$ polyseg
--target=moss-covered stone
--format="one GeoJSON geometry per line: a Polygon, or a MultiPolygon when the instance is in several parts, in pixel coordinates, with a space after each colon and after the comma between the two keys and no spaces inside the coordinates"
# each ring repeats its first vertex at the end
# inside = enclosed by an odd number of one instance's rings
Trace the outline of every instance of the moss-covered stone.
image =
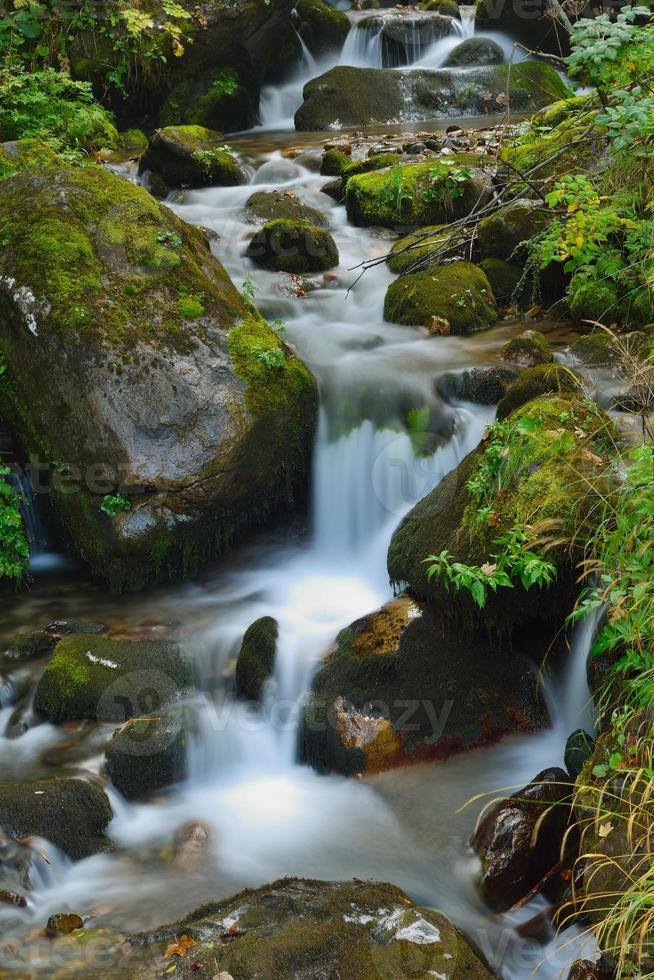
{"type": "Polygon", "coordinates": [[[320,175],[327,176],[340,177],[345,167],[349,165],[351,161],[350,156],[337,149],[333,148],[325,151],[322,155],[320,165],[320,175]]]}
{"type": "Polygon", "coordinates": [[[53,632],[46,629],[38,629],[18,633],[10,640],[0,658],[0,666],[9,666],[39,658],[49,655],[53,651],[57,641],[53,632]]]}
{"type": "Polygon", "coordinates": [[[32,836],[40,836],[50,841],[66,853],[72,860],[79,860],[110,847],[110,841],[104,834],[113,814],[108,798],[99,786],[81,779],[61,779],[55,778],[29,782],[19,782],[0,784],[0,827],[14,837],[25,838],[32,836]]]}
{"type": "Polygon", "coordinates": [[[62,166],[62,160],[53,150],[39,139],[25,139],[0,143],[0,181],[26,170],[55,170],[62,166]]]}
{"type": "Polygon", "coordinates": [[[613,425],[601,411],[574,397],[542,396],[518,408],[424,498],[406,516],[392,537],[388,555],[388,570],[392,582],[410,586],[420,598],[436,603],[446,617],[470,624],[477,623],[499,635],[512,636],[530,622],[530,651],[544,653],[572,605],[576,586],[575,562],[596,522],[596,504],[606,490],[608,462],[616,436],[613,425]],[[426,557],[448,551],[454,561],[479,567],[493,564],[502,547],[496,540],[516,527],[540,537],[546,533],[552,544],[545,557],[556,566],[557,576],[551,587],[524,589],[520,583],[490,593],[484,610],[477,609],[467,589],[451,592],[438,574],[428,580],[426,557]],[[502,462],[499,469],[492,463],[496,458],[502,462]]]}
{"type": "Polygon", "coordinates": [[[194,78],[189,78],[174,87],[159,111],[159,123],[165,127],[188,125],[204,127],[221,132],[231,132],[249,128],[257,122],[258,109],[254,91],[241,80],[241,74],[236,68],[220,67],[194,78]]]}
{"type": "Polygon", "coordinates": [[[169,126],[154,133],[139,161],[139,173],[149,172],[167,188],[215,186],[232,186],[245,183],[246,177],[233,156],[225,146],[220,133],[197,126],[169,126]]]}
{"type": "Polygon", "coordinates": [[[468,401],[478,404],[491,405],[497,404],[505,394],[508,388],[517,378],[517,372],[510,368],[501,366],[498,367],[474,368],[460,373],[447,373],[439,377],[437,383],[437,391],[445,400],[450,401],[454,399],[468,401]]]}
{"type": "Polygon", "coordinates": [[[176,969],[185,980],[194,975],[208,979],[222,972],[237,978],[283,980],[303,974],[308,977],[341,977],[350,980],[370,980],[374,977],[403,978],[436,975],[466,978],[470,980],[491,980],[491,971],[458,931],[442,914],[416,905],[396,886],[362,881],[330,882],[287,878],[254,890],[248,889],[227,900],[203,906],[182,921],[130,938],[130,962],[153,963],[153,945],[160,955],[155,964],[163,969],[171,962],[163,957],[165,947],[184,933],[198,942],[176,969]],[[225,943],[225,921],[234,922],[239,938],[225,943]],[[190,962],[202,964],[193,969],[190,962]]]}
{"type": "Polygon", "coordinates": [[[56,468],[46,500],[86,561],[116,588],[137,588],[153,579],[192,575],[204,560],[226,549],[241,529],[263,521],[277,507],[290,506],[303,495],[315,416],[316,388],[309,372],[238,292],[212,253],[205,233],[186,224],[142,189],[97,167],[19,175],[4,182],[0,204],[0,280],[0,343],[8,368],[0,380],[0,409],[27,454],[33,452],[56,468]],[[127,503],[114,517],[102,510],[103,496],[118,489],[127,503]]]}
{"type": "Polygon", "coordinates": [[[554,394],[562,398],[570,397],[581,394],[582,382],[577,372],[569,367],[554,363],[543,364],[521,371],[518,378],[510,385],[505,394],[498,403],[497,418],[501,420],[509,416],[516,410],[534,399],[543,395],[554,394]]]}
{"type": "Polygon", "coordinates": [[[327,218],[321,211],[302,202],[296,195],[289,192],[271,191],[257,191],[250,196],[246,203],[244,211],[247,220],[253,222],[283,219],[323,227],[328,224],[327,218]]]}
{"type": "Polygon", "coordinates": [[[324,271],[338,265],[339,255],[334,239],[328,231],[315,225],[296,220],[276,219],[266,223],[252,238],[245,254],[259,265],[271,270],[302,274],[312,272],[324,271]]]}
{"type": "Polygon", "coordinates": [[[346,188],[346,207],[349,220],[356,225],[379,225],[392,228],[401,227],[408,229],[412,227],[432,226],[445,223],[468,214],[477,201],[483,203],[490,198],[491,186],[488,176],[470,166],[467,160],[454,157],[433,162],[404,165],[397,165],[389,170],[364,174],[349,178],[346,188]]]}
{"type": "Polygon", "coordinates": [[[516,199],[494,213],[482,219],[478,227],[478,240],[482,258],[495,258],[507,261],[520,261],[525,255],[526,250],[524,244],[544,229],[551,219],[543,205],[526,199],[516,199]]]}
{"type": "Polygon", "coordinates": [[[186,753],[186,734],[179,712],[169,711],[165,714],[129,719],[115,732],[107,746],[105,761],[107,774],[118,791],[127,799],[140,799],[169,786],[182,779],[185,773],[186,753]]]}
{"type": "Polygon", "coordinates": [[[564,763],[567,771],[571,779],[576,779],[581,772],[584,766],[593,753],[595,744],[595,738],[583,729],[578,729],[571,733],[566,742],[564,757],[564,763]]]}
{"type": "Polygon", "coordinates": [[[383,170],[398,164],[398,155],[395,153],[388,153],[374,154],[361,160],[350,162],[346,164],[341,173],[342,178],[346,182],[352,177],[360,174],[383,170]]]}
{"type": "Polygon", "coordinates": [[[438,257],[448,236],[442,233],[442,226],[438,225],[431,228],[421,228],[401,238],[395,242],[387,259],[387,265],[390,271],[399,275],[407,272],[418,262],[429,264],[432,257],[434,262],[438,262],[438,257]]]}
{"type": "Polygon", "coordinates": [[[343,11],[339,10],[324,0],[299,0],[294,8],[298,19],[298,30],[310,51],[315,55],[322,55],[330,51],[340,51],[351,26],[350,21],[343,11]]]}
{"type": "Polygon", "coordinates": [[[142,130],[133,128],[119,133],[118,138],[118,147],[122,150],[131,154],[136,155],[142,154],[147,147],[148,139],[142,130]]]}
{"type": "Polygon", "coordinates": [[[588,279],[580,275],[574,276],[568,287],[566,297],[569,310],[574,321],[582,324],[586,321],[599,322],[609,326],[621,320],[625,313],[625,308],[616,286],[608,281],[598,281],[588,279]]]}
{"type": "Polygon", "coordinates": [[[419,5],[420,9],[439,13],[444,16],[449,16],[460,20],[460,15],[459,4],[454,0],[423,0],[419,5]]]}
{"type": "Polygon", "coordinates": [[[501,259],[491,258],[486,258],[479,263],[479,267],[487,277],[494,297],[497,303],[501,305],[509,305],[514,302],[515,294],[523,277],[523,270],[515,265],[501,259]]]}
{"type": "Polygon", "coordinates": [[[191,684],[191,667],[177,645],[161,641],[140,641],[114,640],[104,636],[72,635],[61,640],[38,683],[35,698],[35,707],[54,723],[83,718],[111,721],[124,721],[148,709],[155,711],[179,696],[191,684]]]}
{"type": "Polygon", "coordinates": [[[541,364],[551,363],[554,359],[546,338],[539,330],[528,329],[514,337],[502,348],[500,355],[506,362],[524,368],[534,367],[541,364]]]}
{"type": "Polygon", "coordinates": [[[255,702],[261,701],[265,683],[273,675],[277,650],[278,624],[274,618],[267,616],[254,621],[245,632],[236,665],[235,680],[237,695],[255,702]]]}
{"type": "Polygon", "coordinates": [[[507,733],[531,730],[543,721],[543,709],[532,680],[531,669],[516,649],[514,658],[497,661],[484,639],[470,637],[448,628],[434,608],[403,594],[341,631],[316,675],[300,732],[300,756],[320,773],[374,773],[406,763],[446,759],[450,754],[494,741],[507,733]]]}
{"type": "Polygon", "coordinates": [[[464,68],[482,65],[498,65],[504,62],[504,53],[502,47],[494,41],[488,38],[478,38],[472,37],[466,39],[459,44],[447,55],[442,63],[442,67],[459,67],[464,68]]]}
{"type": "Polygon", "coordinates": [[[388,287],[384,307],[384,317],[391,322],[407,325],[423,325],[431,315],[449,320],[452,334],[468,334],[491,326],[498,317],[491,288],[483,272],[469,262],[457,261],[447,265],[435,266],[423,272],[407,274],[394,282],[388,287]]]}
{"type": "Polygon", "coordinates": [[[613,339],[610,334],[598,330],[578,338],[571,347],[571,352],[576,361],[588,366],[602,366],[607,365],[616,357],[616,353],[613,339]]]}

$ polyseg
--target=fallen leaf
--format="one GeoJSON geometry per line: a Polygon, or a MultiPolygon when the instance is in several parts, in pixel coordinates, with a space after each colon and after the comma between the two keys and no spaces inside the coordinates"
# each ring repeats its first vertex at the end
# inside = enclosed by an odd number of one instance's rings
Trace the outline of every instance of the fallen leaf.
{"type": "Polygon", "coordinates": [[[607,837],[614,829],[613,825],[609,822],[601,824],[598,829],[598,833],[599,837],[603,839],[607,837]]]}
{"type": "Polygon", "coordinates": [[[169,957],[176,956],[181,957],[185,956],[187,951],[197,945],[197,941],[186,935],[182,935],[175,943],[171,943],[167,948],[164,954],[165,957],[169,957]]]}

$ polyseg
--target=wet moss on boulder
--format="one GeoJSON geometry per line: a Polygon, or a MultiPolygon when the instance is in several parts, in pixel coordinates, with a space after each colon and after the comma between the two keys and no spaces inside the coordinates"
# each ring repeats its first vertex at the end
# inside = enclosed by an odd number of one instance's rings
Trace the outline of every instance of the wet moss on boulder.
{"type": "Polygon", "coordinates": [[[258,117],[258,102],[254,91],[244,83],[238,70],[230,67],[215,68],[196,78],[189,78],[174,87],[159,111],[159,123],[165,127],[184,125],[198,126],[227,133],[249,128],[256,124],[258,117]]]}
{"type": "Polygon", "coordinates": [[[478,227],[478,241],[482,259],[490,258],[501,259],[508,262],[518,260],[526,254],[525,244],[545,228],[551,220],[544,206],[527,199],[516,199],[494,213],[482,219],[478,227]]]}
{"type": "Polygon", "coordinates": [[[470,263],[463,261],[458,261],[447,265],[434,266],[425,271],[407,274],[394,282],[388,287],[384,307],[384,317],[391,322],[407,325],[424,325],[429,317],[436,316],[448,320],[453,334],[469,334],[490,326],[498,319],[493,295],[488,280],[482,271],[470,263]]]}
{"type": "Polygon", "coordinates": [[[228,548],[241,530],[263,522],[275,511],[294,507],[304,498],[316,410],[316,386],[308,370],[233,285],[201,229],[187,225],[145,191],[97,166],[44,173],[28,172],[4,181],[0,204],[0,274],[0,346],[8,368],[0,379],[0,409],[26,456],[33,453],[54,468],[46,505],[92,570],[117,589],[138,588],[156,579],[174,580],[194,574],[204,561],[228,548]],[[120,503],[118,508],[106,507],[105,495],[120,503]]]}
{"type": "Polygon", "coordinates": [[[322,155],[320,165],[320,175],[325,176],[340,177],[345,167],[349,165],[351,161],[350,156],[335,148],[333,148],[325,151],[322,155]]]}
{"type": "Polygon", "coordinates": [[[35,698],[35,708],[54,723],[83,718],[111,721],[124,721],[147,710],[156,710],[178,698],[191,684],[192,676],[190,664],[177,645],[163,641],[140,641],[114,640],[104,636],[72,635],[61,640],[38,683],[35,698]]]}
{"type": "Polygon", "coordinates": [[[442,224],[467,214],[478,201],[480,206],[491,197],[491,185],[489,177],[471,166],[467,157],[453,157],[426,163],[404,165],[398,164],[389,170],[352,176],[346,183],[346,205],[348,218],[353,224],[363,226],[378,225],[407,231],[412,228],[442,224]]]}
{"type": "Polygon", "coordinates": [[[523,270],[515,265],[501,259],[487,258],[478,263],[480,270],[486,275],[495,298],[498,304],[508,306],[516,300],[516,292],[520,292],[519,288],[523,275],[523,270]]]}
{"type": "Polygon", "coordinates": [[[378,772],[407,763],[446,759],[453,753],[490,743],[508,733],[533,730],[544,721],[544,709],[534,685],[531,667],[517,649],[511,659],[494,658],[487,640],[450,629],[434,607],[403,594],[341,631],[317,672],[300,731],[300,758],[321,773],[337,772],[347,775],[378,772]]]}
{"type": "Polygon", "coordinates": [[[390,271],[398,275],[406,273],[418,262],[423,262],[429,265],[432,259],[436,262],[447,240],[447,234],[442,232],[442,225],[437,225],[431,228],[421,228],[401,238],[395,242],[387,259],[387,265],[390,271]]]}
{"type": "Polygon", "coordinates": [[[236,692],[241,697],[254,702],[261,702],[265,684],[273,675],[277,651],[278,623],[274,618],[267,616],[257,620],[249,626],[244,635],[236,665],[235,678],[236,692]]]}
{"type": "Polygon", "coordinates": [[[461,42],[447,55],[442,63],[442,67],[446,68],[453,67],[459,67],[464,68],[473,66],[502,64],[504,60],[504,52],[500,45],[490,39],[470,37],[461,42]]]}
{"type": "Polygon", "coordinates": [[[95,784],[81,779],[64,779],[54,778],[30,782],[17,782],[0,784],[0,827],[13,837],[22,838],[33,836],[44,837],[62,850],[73,860],[79,860],[110,848],[111,842],[104,834],[113,815],[108,798],[101,788],[95,784]]]}
{"type": "Polygon", "coordinates": [[[139,174],[150,172],[158,183],[155,190],[161,185],[165,194],[170,188],[216,186],[233,186],[245,183],[246,177],[234,157],[225,146],[220,133],[198,126],[171,126],[157,131],[150,139],[146,149],[139,161],[139,174]]]}
{"type": "Polygon", "coordinates": [[[268,222],[252,237],[246,252],[247,257],[267,269],[299,274],[322,271],[335,267],[339,262],[338,249],[331,234],[323,228],[302,221],[283,219],[275,219],[268,222]]]}
{"type": "Polygon", "coordinates": [[[568,398],[582,395],[582,379],[575,370],[567,366],[554,363],[549,363],[522,370],[517,378],[508,388],[505,394],[498,403],[497,416],[499,420],[506,418],[519,408],[541,395],[556,395],[561,398],[568,398]]]}
{"type": "Polygon", "coordinates": [[[252,222],[282,219],[323,227],[328,224],[326,216],[319,210],[306,204],[294,194],[289,192],[271,191],[256,191],[247,200],[244,211],[246,219],[252,222]]]}
{"type": "Polygon", "coordinates": [[[55,170],[64,165],[61,157],[57,154],[46,144],[38,139],[24,139],[0,143],[0,181],[26,170],[55,170]]]}
{"type": "Polygon", "coordinates": [[[410,586],[417,596],[436,605],[447,619],[488,630],[500,638],[514,637],[529,626],[530,651],[536,659],[543,655],[573,604],[576,591],[576,563],[593,528],[597,504],[610,485],[609,461],[617,435],[613,424],[602,411],[574,396],[548,395],[527,402],[490,430],[478,448],[474,450],[405,516],[391,539],[388,555],[389,577],[398,586],[410,586]],[[544,557],[556,567],[556,576],[549,588],[524,588],[517,579],[511,587],[489,592],[485,607],[479,610],[467,589],[451,592],[441,576],[428,577],[426,557],[447,551],[453,561],[476,567],[493,566],[503,546],[497,539],[515,529],[536,535],[535,528],[551,542],[544,557]]]}
{"type": "Polygon", "coordinates": [[[369,980],[373,977],[403,977],[435,975],[461,977],[470,980],[491,980],[492,973],[459,931],[441,913],[416,905],[394,885],[358,881],[332,882],[286,878],[256,889],[247,889],[229,899],[201,907],[181,921],[130,938],[131,960],[152,965],[153,947],[160,952],[162,965],[168,965],[162,954],[168,944],[183,934],[195,939],[193,961],[209,963],[214,974],[223,972],[237,978],[264,978],[268,980],[283,980],[304,974],[313,977],[342,977],[348,980],[369,980]],[[240,934],[234,942],[224,942],[226,920],[233,921],[240,934]]]}
{"type": "Polygon", "coordinates": [[[351,26],[350,20],[343,11],[337,9],[324,0],[299,0],[294,8],[296,19],[297,29],[308,48],[314,56],[320,56],[326,53],[340,51],[351,26]]]}
{"type": "Polygon", "coordinates": [[[352,177],[360,174],[383,170],[398,164],[398,153],[386,153],[374,154],[361,160],[353,161],[348,161],[341,173],[342,178],[346,182],[352,177]]]}
{"type": "Polygon", "coordinates": [[[106,751],[105,763],[107,774],[118,791],[129,800],[140,799],[180,781],[185,776],[186,760],[186,734],[180,711],[170,710],[164,714],[130,719],[115,732],[108,744],[106,751]]]}
{"type": "Polygon", "coordinates": [[[444,16],[449,16],[460,20],[460,13],[459,4],[454,0],[423,0],[419,5],[419,9],[423,10],[436,12],[444,16]]]}
{"type": "Polygon", "coordinates": [[[539,330],[529,329],[514,337],[503,347],[500,355],[505,362],[519,367],[528,368],[543,364],[552,363],[554,359],[546,338],[539,330]]]}
{"type": "Polygon", "coordinates": [[[576,361],[584,365],[592,367],[609,365],[617,356],[612,336],[600,330],[596,330],[588,334],[580,337],[572,344],[570,351],[576,361]]]}

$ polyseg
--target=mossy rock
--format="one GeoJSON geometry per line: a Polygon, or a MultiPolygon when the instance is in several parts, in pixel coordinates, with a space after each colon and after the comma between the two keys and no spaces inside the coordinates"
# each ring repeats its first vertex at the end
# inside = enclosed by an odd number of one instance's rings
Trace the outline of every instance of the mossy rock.
{"type": "Polygon", "coordinates": [[[504,52],[500,45],[491,39],[470,37],[463,41],[448,54],[442,63],[442,67],[459,67],[464,68],[482,65],[496,65],[504,63],[504,52]]]}
{"type": "Polygon", "coordinates": [[[389,170],[358,175],[349,179],[346,188],[346,205],[348,218],[353,224],[363,226],[378,225],[392,228],[403,227],[407,229],[442,224],[466,215],[477,202],[483,204],[490,198],[491,186],[489,178],[458,157],[426,163],[397,165],[389,170]]]}
{"type": "Polygon", "coordinates": [[[0,785],[0,827],[14,837],[21,838],[40,836],[53,843],[73,860],[79,860],[109,848],[111,843],[104,833],[113,815],[108,798],[101,788],[95,784],[81,779],[64,779],[54,778],[28,782],[19,781],[0,785]]]}
{"type": "Polygon", "coordinates": [[[184,777],[186,768],[186,733],[182,722],[181,713],[171,710],[163,714],[130,719],[116,731],[107,745],[105,763],[107,774],[118,791],[129,800],[140,799],[180,781],[184,777]]]}
{"type": "Polygon", "coordinates": [[[83,718],[107,721],[124,721],[148,709],[154,711],[174,700],[191,684],[192,676],[190,664],[177,645],[161,641],[140,641],[114,640],[104,636],[72,635],[59,642],[36,688],[35,708],[54,723],[83,718]]]}
{"type": "Polygon", "coordinates": [[[548,0],[537,0],[527,8],[510,0],[480,0],[476,3],[475,24],[475,33],[498,31],[517,39],[531,50],[538,50],[556,55],[560,57],[569,54],[568,34],[549,13],[548,0]]]}
{"type": "Polygon", "coordinates": [[[469,334],[488,327],[495,323],[497,316],[493,295],[487,279],[482,271],[470,263],[463,261],[458,261],[446,265],[434,266],[424,272],[410,273],[398,279],[388,287],[384,307],[384,316],[388,321],[405,325],[423,325],[431,315],[449,320],[452,334],[469,334]]]}
{"type": "Polygon", "coordinates": [[[257,191],[250,196],[245,205],[245,216],[248,221],[253,222],[283,219],[323,227],[328,224],[327,218],[321,211],[306,204],[292,193],[276,191],[257,191]]]}
{"type": "Polygon", "coordinates": [[[595,367],[609,365],[616,357],[616,353],[613,339],[610,334],[598,330],[578,338],[571,347],[571,353],[575,360],[587,366],[595,367]]]}
{"type": "Polygon", "coordinates": [[[37,629],[18,633],[10,640],[0,658],[0,665],[6,667],[44,657],[52,653],[57,641],[53,632],[46,629],[37,629]]]}
{"type": "Polygon", "coordinates": [[[219,133],[200,126],[185,126],[169,126],[154,133],[139,161],[139,174],[150,173],[167,188],[216,186],[235,186],[246,182],[246,177],[234,157],[224,146],[224,141],[219,133]]]}
{"type": "Polygon", "coordinates": [[[265,684],[273,675],[277,651],[278,623],[274,618],[267,616],[257,620],[249,626],[244,635],[236,665],[235,677],[236,691],[239,696],[254,702],[261,702],[265,684]]]}
{"type": "MultiPolygon", "coordinates": [[[[291,977],[341,977],[350,980],[369,980],[373,977],[453,976],[474,980],[492,980],[491,971],[458,930],[440,913],[415,904],[399,889],[393,885],[359,881],[337,882],[286,878],[256,889],[247,889],[229,899],[201,907],[181,921],[129,939],[131,954],[129,963],[153,964],[153,950],[159,951],[162,967],[169,963],[162,957],[166,946],[183,934],[197,940],[192,952],[193,961],[207,965],[198,975],[208,978],[222,972],[237,978],[256,980],[287,980],[291,977]],[[236,941],[224,942],[225,921],[233,922],[239,931],[236,941]]],[[[180,965],[185,978],[193,976],[189,966],[180,965]]]]}
{"type": "Polygon", "coordinates": [[[303,91],[303,103],[295,114],[295,129],[303,131],[321,131],[329,128],[336,120],[340,120],[342,126],[354,125],[369,126],[383,123],[388,119],[400,115],[404,106],[403,97],[393,70],[360,69],[348,66],[338,66],[323,75],[313,79],[306,84],[303,91]]]}
{"type": "Polygon", "coordinates": [[[523,277],[523,270],[515,265],[501,259],[491,258],[486,258],[479,263],[479,267],[487,277],[497,303],[501,305],[510,305],[514,300],[514,296],[523,277]]]}
{"type": "Polygon", "coordinates": [[[478,241],[482,258],[494,258],[506,261],[518,261],[524,257],[526,251],[525,244],[545,229],[550,222],[550,218],[542,206],[528,199],[516,199],[494,213],[482,219],[478,227],[478,241]]]}
{"type": "Polygon", "coordinates": [[[118,133],[118,147],[122,150],[135,155],[144,153],[149,140],[142,130],[133,128],[118,133]]]}
{"type": "Polygon", "coordinates": [[[325,176],[340,177],[345,169],[351,162],[351,157],[337,149],[333,148],[325,151],[322,155],[320,165],[320,175],[325,176]]]}
{"type": "Polygon", "coordinates": [[[579,275],[574,276],[567,289],[566,297],[569,310],[572,318],[575,322],[583,324],[587,321],[598,322],[609,326],[617,322],[621,322],[625,313],[624,304],[616,286],[612,282],[591,280],[579,275]]]}
{"type": "Polygon", "coordinates": [[[346,182],[352,177],[360,174],[372,172],[380,170],[385,170],[398,164],[398,157],[397,153],[383,153],[379,154],[374,154],[364,159],[356,161],[348,161],[341,173],[342,178],[346,182]]]}
{"type": "Polygon", "coordinates": [[[449,16],[460,20],[460,13],[459,4],[454,0],[423,0],[419,5],[419,9],[438,13],[444,16],[449,16]]]}
{"type": "Polygon", "coordinates": [[[529,623],[530,653],[543,656],[573,604],[576,590],[576,562],[596,524],[596,508],[608,486],[608,459],[612,457],[616,435],[612,422],[599,410],[574,397],[541,396],[515,410],[497,433],[492,433],[407,514],[392,537],[388,554],[389,577],[398,586],[410,586],[417,596],[436,604],[447,618],[470,626],[477,625],[501,637],[514,638],[529,623]],[[526,529],[547,527],[552,543],[545,556],[555,566],[557,575],[551,587],[524,589],[519,582],[488,595],[486,606],[480,611],[467,590],[449,591],[441,576],[427,576],[426,556],[448,551],[453,561],[479,567],[494,563],[501,547],[496,540],[516,527],[526,529]],[[485,452],[492,445],[491,454],[505,461],[499,479],[485,452]]]}
{"type": "Polygon", "coordinates": [[[514,337],[503,347],[500,353],[501,358],[510,364],[525,368],[534,367],[541,364],[553,363],[554,358],[544,334],[537,330],[528,329],[514,337]]]}
{"type": "Polygon", "coordinates": [[[227,133],[250,128],[256,124],[258,115],[258,105],[253,91],[244,84],[239,73],[235,68],[217,68],[194,78],[190,78],[174,87],[159,111],[160,126],[168,127],[192,125],[227,133]]]}
{"type": "Polygon", "coordinates": [[[512,658],[497,659],[484,639],[472,638],[448,627],[434,608],[403,594],[342,630],[317,672],[300,731],[300,758],[321,773],[370,774],[408,763],[444,759],[457,752],[490,743],[508,733],[532,730],[544,722],[543,706],[533,684],[531,667],[516,649],[512,658]],[[414,706],[408,718],[408,704],[414,706]]]}
{"type": "Polygon", "coordinates": [[[245,301],[213,255],[205,232],[184,223],[143,189],[96,166],[44,173],[26,172],[4,182],[0,206],[0,272],[0,347],[8,367],[0,380],[0,410],[27,456],[32,452],[55,469],[46,503],[87,563],[116,589],[137,588],[157,579],[173,580],[194,574],[203,562],[227,549],[240,531],[266,520],[273,511],[292,508],[304,495],[315,416],[316,388],[310,373],[251,305],[245,301]],[[118,513],[102,510],[106,492],[120,492],[118,513]],[[72,478],[59,475],[63,463],[72,468],[72,478]]]}
{"type": "Polygon", "coordinates": [[[322,55],[331,51],[340,51],[351,26],[349,19],[344,13],[323,0],[298,0],[294,8],[297,19],[298,30],[309,50],[315,55],[322,55]]]}
{"type": "Polygon", "coordinates": [[[293,220],[276,219],[266,223],[252,238],[245,254],[257,264],[273,271],[282,271],[299,274],[322,271],[335,267],[339,262],[338,250],[331,234],[324,229],[306,222],[293,220]]]}
{"type": "Polygon", "coordinates": [[[516,379],[518,375],[516,371],[506,367],[497,367],[475,368],[459,373],[449,372],[439,377],[437,383],[437,391],[448,403],[454,399],[468,401],[478,404],[487,405],[495,405],[503,398],[508,388],[516,379]]]}
{"type": "Polygon", "coordinates": [[[595,737],[583,729],[577,729],[570,735],[566,741],[564,756],[564,763],[569,776],[574,780],[579,776],[586,763],[593,753],[595,744],[595,737]]]}
{"type": "Polygon", "coordinates": [[[433,256],[434,263],[438,261],[438,256],[448,238],[447,233],[443,234],[441,225],[437,225],[431,228],[421,228],[401,238],[395,242],[387,259],[387,265],[390,271],[398,275],[406,273],[419,261],[430,265],[433,256]]]}
{"type": "Polygon", "coordinates": [[[26,170],[56,170],[62,166],[62,159],[52,149],[39,139],[24,139],[0,143],[0,181],[26,170]]]}
{"type": "Polygon", "coordinates": [[[569,367],[554,363],[546,363],[521,371],[518,377],[508,388],[505,394],[498,403],[497,416],[500,420],[506,418],[516,410],[534,399],[544,395],[556,395],[561,398],[577,396],[582,393],[582,380],[576,371],[569,367]]]}
{"type": "Polygon", "coordinates": [[[597,93],[593,93],[559,100],[538,111],[531,120],[535,126],[552,129],[573,118],[580,113],[600,109],[601,105],[597,93]]]}

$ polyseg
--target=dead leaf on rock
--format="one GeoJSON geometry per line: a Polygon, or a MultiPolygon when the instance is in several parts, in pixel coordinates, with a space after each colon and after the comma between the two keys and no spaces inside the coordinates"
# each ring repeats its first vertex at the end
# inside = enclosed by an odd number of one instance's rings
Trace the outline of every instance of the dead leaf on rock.
{"type": "Polygon", "coordinates": [[[174,956],[182,957],[185,956],[187,951],[197,945],[196,940],[184,934],[175,942],[170,944],[163,955],[168,958],[174,956]]]}
{"type": "Polygon", "coordinates": [[[600,825],[598,829],[598,836],[602,839],[606,838],[614,829],[613,825],[609,822],[600,825]]]}

